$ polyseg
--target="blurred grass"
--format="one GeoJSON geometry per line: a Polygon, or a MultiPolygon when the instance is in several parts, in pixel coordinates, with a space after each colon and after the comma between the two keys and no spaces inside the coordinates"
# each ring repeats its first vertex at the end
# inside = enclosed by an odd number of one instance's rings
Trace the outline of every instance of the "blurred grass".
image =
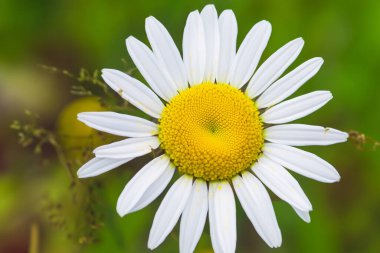
{"type": "MultiPolygon", "coordinates": [[[[149,252],[146,246],[150,227],[159,199],[143,210],[121,219],[115,211],[116,200],[124,185],[148,159],[142,158],[93,180],[84,180],[73,185],[50,147],[44,146],[43,156],[33,155],[31,149],[22,149],[17,143],[17,135],[8,128],[13,119],[24,119],[23,112],[27,108],[40,114],[42,126],[55,132],[58,115],[76,97],[70,94],[71,86],[77,84],[77,80],[50,73],[36,66],[42,64],[77,72],[82,66],[90,70],[106,67],[122,69],[134,67],[124,65],[122,58],[129,62],[124,41],[127,36],[132,35],[145,42],[144,20],[152,14],[168,28],[177,45],[181,45],[183,29],[187,14],[192,10],[201,8],[210,1],[177,1],[173,0],[151,1],[109,1],[59,0],[21,1],[1,0],[0,6],[0,109],[2,113],[0,124],[0,252],[28,252],[31,228],[39,237],[38,252],[149,252]],[[78,195],[85,201],[79,202],[73,197],[78,195]]],[[[379,140],[380,88],[378,74],[380,67],[380,2],[376,0],[356,1],[249,0],[230,1],[213,1],[219,11],[231,7],[237,16],[239,27],[239,44],[254,23],[265,18],[272,23],[273,31],[264,59],[289,40],[302,36],[306,42],[304,49],[294,66],[314,56],[322,56],[326,61],[319,74],[297,92],[299,94],[318,89],[332,91],[334,99],[322,109],[299,122],[329,126],[347,131],[353,129],[379,140]]],[[[238,203],[238,237],[237,252],[380,252],[379,151],[356,149],[352,144],[341,144],[330,147],[316,147],[308,148],[336,166],[342,175],[340,184],[325,185],[297,176],[314,206],[311,224],[305,224],[296,216],[288,205],[280,201],[275,201],[275,208],[283,236],[283,246],[273,251],[259,238],[238,203]]],[[[177,228],[155,252],[176,252],[178,248],[178,230],[177,228]]],[[[196,252],[212,252],[207,227],[196,252]]],[[[68,130],[76,131],[73,115],[67,122],[68,130]]],[[[80,109],[84,111],[92,109],[84,104],[80,109]]],[[[77,170],[77,163],[72,169],[77,170]]]]}

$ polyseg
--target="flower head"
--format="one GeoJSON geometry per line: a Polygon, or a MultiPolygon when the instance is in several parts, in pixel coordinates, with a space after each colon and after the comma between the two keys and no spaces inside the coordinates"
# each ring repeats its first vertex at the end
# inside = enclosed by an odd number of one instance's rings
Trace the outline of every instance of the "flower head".
{"type": "Polygon", "coordinates": [[[236,214],[233,187],[242,206],[257,232],[270,247],[280,247],[282,239],[272,204],[265,186],[293,207],[297,214],[306,222],[310,221],[311,204],[300,186],[287,169],[322,182],[337,182],[340,177],[332,165],[313,154],[294,147],[310,145],[328,145],[346,141],[348,134],[331,128],[299,124],[284,124],[305,116],[319,109],[333,97],[329,91],[317,91],[286,100],[300,87],[317,73],[323,62],[321,58],[310,59],[285,75],[282,75],[300,53],[304,43],[300,37],[282,46],[258,68],[258,63],[271,34],[270,22],[262,21],[254,25],[236,52],[237,23],[232,10],[224,10],[219,17],[213,5],[208,5],[200,12],[194,11],[189,14],[184,31],[182,57],[164,26],[153,17],[146,18],[146,31],[152,50],[133,37],[126,38],[127,50],[135,64],[150,87],[120,71],[104,69],[102,76],[109,86],[136,107],[156,120],[151,121],[133,116],[109,112],[87,112],[78,114],[79,120],[98,130],[129,138],[94,149],[95,157],[79,169],[78,176],[82,178],[96,176],[119,166],[135,158],[149,153],[155,149],[161,149],[163,154],[146,164],[125,187],[118,200],[117,211],[122,216],[144,208],[162,193],[177,170],[180,176],[166,194],[155,216],[149,237],[148,247],[153,249],[162,243],[182,215],[180,225],[180,252],[193,252],[202,233],[208,213],[212,243],[215,252],[234,252],[236,245],[236,214]]]}

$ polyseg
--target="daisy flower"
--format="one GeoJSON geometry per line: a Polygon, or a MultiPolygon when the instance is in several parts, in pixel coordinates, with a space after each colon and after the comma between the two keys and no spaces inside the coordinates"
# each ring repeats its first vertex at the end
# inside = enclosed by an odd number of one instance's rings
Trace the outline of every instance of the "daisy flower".
{"type": "Polygon", "coordinates": [[[147,246],[152,250],[162,243],[180,219],[180,233],[179,248],[182,253],[193,252],[199,240],[208,217],[213,248],[215,252],[236,252],[236,214],[234,190],[244,210],[257,232],[270,247],[280,247],[282,240],[281,234],[267,188],[290,205],[304,221],[309,222],[312,205],[296,180],[288,170],[322,182],[330,183],[339,181],[340,176],[333,166],[315,155],[294,146],[327,145],[346,141],[348,134],[334,129],[311,125],[287,123],[310,114],[325,105],[332,97],[330,91],[317,91],[286,100],[291,95],[318,72],[323,62],[319,57],[308,60],[283,76],[283,74],[299,54],[304,44],[302,37],[291,41],[279,49],[258,67],[258,63],[271,35],[271,24],[267,21],[262,21],[254,25],[236,51],[237,25],[234,13],[230,10],[223,11],[219,17],[214,5],[207,5],[201,12],[193,11],[188,16],[183,35],[182,56],[165,27],[153,17],[147,17],[145,27],[151,49],[132,36],[126,39],[127,49],[133,61],[150,87],[118,70],[106,69],[102,70],[102,77],[108,85],[130,103],[154,119],[150,121],[138,117],[111,112],[86,112],[78,114],[78,119],[89,126],[98,130],[129,138],[94,149],[95,157],[80,168],[77,175],[81,178],[97,176],[156,149],[160,149],[161,155],[147,163],[126,185],[117,202],[117,212],[121,216],[140,210],[149,204],[161,194],[178,171],[179,177],[166,193],[155,215],[147,246]]]}

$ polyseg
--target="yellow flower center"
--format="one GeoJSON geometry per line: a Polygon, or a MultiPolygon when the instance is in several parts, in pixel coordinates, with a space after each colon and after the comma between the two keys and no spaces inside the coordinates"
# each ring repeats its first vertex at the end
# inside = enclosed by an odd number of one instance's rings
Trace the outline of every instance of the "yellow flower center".
{"type": "Polygon", "coordinates": [[[259,117],[259,112],[252,100],[238,89],[226,84],[203,83],[183,91],[172,99],[166,106],[159,121],[159,138],[161,142],[161,146],[170,157],[179,171],[207,181],[227,179],[247,169],[256,161],[263,145],[263,127],[259,117]]]}

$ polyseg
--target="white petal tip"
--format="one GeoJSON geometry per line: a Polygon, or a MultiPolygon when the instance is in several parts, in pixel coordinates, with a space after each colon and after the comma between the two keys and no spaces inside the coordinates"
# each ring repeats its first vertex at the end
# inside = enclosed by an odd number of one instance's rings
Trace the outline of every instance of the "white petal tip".
{"type": "Polygon", "coordinates": [[[127,45],[131,43],[132,43],[135,38],[132,36],[128,36],[126,39],[126,43],[127,45]]]}
{"type": "Polygon", "coordinates": [[[331,168],[330,174],[331,172],[331,174],[329,178],[327,178],[326,183],[333,183],[340,182],[341,178],[341,177],[338,172],[337,172],[335,168],[331,168]]]}
{"type": "Polygon", "coordinates": [[[311,212],[313,209],[311,203],[306,204],[308,205],[305,204],[301,209],[301,206],[297,207],[299,208],[299,210],[306,212],[311,212]]]}
{"type": "Polygon", "coordinates": [[[153,250],[156,248],[157,248],[158,244],[157,246],[156,243],[152,243],[151,241],[148,241],[148,246],[147,244],[148,249],[153,250]]]}
{"type": "Polygon", "coordinates": [[[270,22],[266,20],[261,20],[263,21],[259,21],[256,25],[259,25],[261,28],[262,29],[266,30],[267,34],[269,32],[271,32],[272,28],[272,27],[270,22]]]}
{"type": "Polygon", "coordinates": [[[118,214],[121,218],[124,217],[125,215],[127,215],[122,212],[118,210],[117,211],[118,214]]]}
{"type": "Polygon", "coordinates": [[[308,211],[308,213],[302,216],[299,217],[305,222],[308,223],[312,222],[311,221],[310,214],[308,211]]]}
{"type": "Polygon", "coordinates": [[[202,11],[208,9],[212,8],[210,9],[216,9],[214,5],[215,4],[207,4],[203,9],[202,11]]]}
{"type": "Polygon", "coordinates": [[[123,209],[118,200],[118,203],[116,207],[116,210],[119,216],[122,217],[123,217],[129,213],[129,210],[124,209],[126,208],[123,209]]]}
{"type": "Polygon", "coordinates": [[[85,112],[80,112],[82,113],[78,113],[77,116],[77,120],[81,121],[81,122],[86,124],[86,118],[87,116],[91,116],[91,113],[85,112]]]}
{"type": "Polygon", "coordinates": [[[333,97],[332,93],[329,91],[316,91],[323,99],[320,100],[324,100],[326,103],[332,99],[333,97]]]}
{"type": "Polygon", "coordinates": [[[277,248],[281,247],[282,242],[269,246],[272,248],[277,248]]]}
{"type": "Polygon", "coordinates": [[[112,70],[106,69],[102,69],[102,73],[101,76],[104,81],[106,81],[108,85],[112,87],[111,85],[112,83],[113,82],[109,83],[111,82],[107,82],[107,78],[108,79],[113,75],[111,71],[112,70]]]}
{"type": "Polygon", "coordinates": [[[305,43],[304,39],[301,37],[297,38],[293,41],[293,43],[298,45],[299,47],[303,47],[303,46],[305,43]]]}
{"type": "Polygon", "coordinates": [[[82,168],[80,168],[77,172],[77,177],[81,179],[86,178],[92,177],[95,175],[93,175],[89,172],[90,171],[82,168]]]}
{"type": "Polygon", "coordinates": [[[102,69],[101,70],[102,74],[106,74],[111,72],[113,70],[108,68],[104,68],[102,69]]]}
{"type": "Polygon", "coordinates": [[[336,183],[340,182],[341,178],[338,174],[338,176],[333,175],[335,176],[331,176],[330,178],[327,178],[320,182],[327,183],[336,183]]]}
{"type": "Polygon", "coordinates": [[[145,22],[157,20],[152,16],[148,16],[145,20],[147,21],[145,22]]]}
{"type": "Polygon", "coordinates": [[[192,15],[199,15],[199,13],[200,15],[199,10],[195,10],[191,12],[190,12],[189,16],[192,15]]]}
{"type": "Polygon", "coordinates": [[[81,121],[82,123],[83,121],[85,116],[84,113],[78,113],[77,116],[77,120],[81,121]]]}
{"type": "Polygon", "coordinates": [[[77,172],[77,177],[80,179],[88,178],[97,176],[99,174],[95,174],[88,170],[88,168],[84,169],[80,168],[77,172]]]}
{"type": "Polygon", "coordinates": [[[125,41],[126,42],[127,50],[131,50],[130,47],[135,46],[137,42],[138,43],[139,42],[136,38],[132,36],[128,36],[125,41]]]}
{"type": "Polygon", "coordinates": [[[87,174],[80,171],[77,171],[77,177],[81,179],[83,178],[87,178],[89,176],[85,175],[87,174]]]}
{"type": "Polygon", "coordinates": [[[282,237],[280,232],[277,238],[272,238],[272,240],[271,241],[267,241],[267,245],[271,248],[277,248],[281,247],[282,243],[282,237]]]}
{"type": "Polygon", "coordinates": [[[271,28],[271,23],[270,22],[266,20],[263,20],[258,23],[258,24],[267,25],[265,26],[270,26],[271,28]]]}
{"type": "Polygon", "coordinates": [[[145,26],[146,30],[151,29],[153,29],[157,27],[157,26],[154,25],[157,24],[159,22],[155,17],[151,16],[150,16],[146,18],[145,21],[145,26]]]}
{"type": "MultiPolygon", "coordinates": [[[[103,149],[99,150],[94,150],[93,153],[95,156],[95,157],[100,158],[111,158],[108,156],[110,155],[104,154],[103,150],[104,151],[103,149]]],[[[113,158],[115,157],[110,157],[113,158]]],[[[119,158],[118,156],[117,158],[119,158]]]]}
{"type": "Polygon", "coordinates": [[[315,59],[315,61],[319,64],[317,65],[322,65],[324,63],[324,59],[321,57],[317,57],[313,59],[315,59]]]}
{"type": "Polygon", "coordinates": [[[222,14],[225,13],[234,14],[232,10],[233,9],[226,9],[224,10],[223,10],[222,14]]]}

